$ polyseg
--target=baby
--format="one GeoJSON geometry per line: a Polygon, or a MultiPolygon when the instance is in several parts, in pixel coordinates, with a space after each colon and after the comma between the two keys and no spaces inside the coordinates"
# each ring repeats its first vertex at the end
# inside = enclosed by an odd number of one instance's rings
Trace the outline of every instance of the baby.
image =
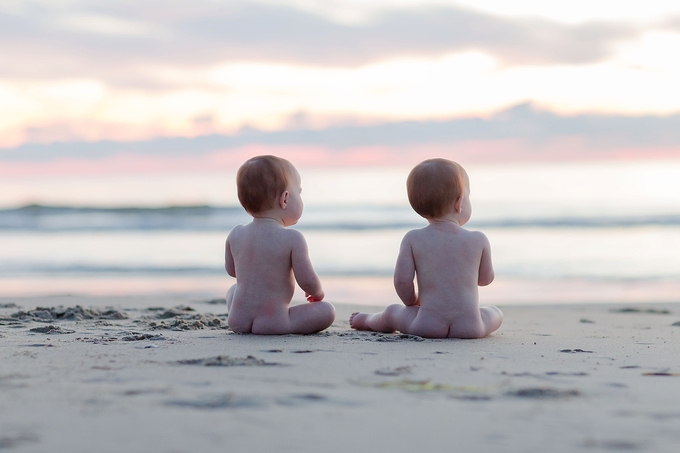
{"type": "Polygon", "coordinates": [[[350,318],[350,324],[353,329],[386,332],[398,331],[429,338],[484,338],[499,328],[503,319],[503,313],[495,306],[478,307],[478,285],[483,286],[490,284],[494,278],[489,241],[483,233],[466,230],[462,227],[471,217],[470,187],[467,173],[459,164],[443,159],[430,159],[419,164],[410,173],[407,180],[408,197],[411,205],[416,212],[428,220],[429,225],[421,229],[409,231],[402,240],[394,275],[394,287],[404,305],[394,304],[377,314],[353,313],[350,318]],[[414,275],[417,279],[417,293],[414,285],[414,275]]]}
{"type": "Polygon", "coordinates": [[[244,208],[253,218],[251,223],[234,227],[226,240],[225,267],[228,274],[237,280],[227,293],[228,324],[233,331],[241,333],[266,334],[308,334],[320,331],[330,326],[335,319],[335,309],[330,303],[322,302],[324,295],[319,279],[310,262],[306,242],[302,234],[298,231],[284,228],[297,223],[303,212],[302,192],[300,175],[289,161],[273,156],[260,156],[250,159],[239,168],[237,175],[238,198],[244,208]],[[304,290],[308,303],[289,307],[296,283],[304,290]]]}

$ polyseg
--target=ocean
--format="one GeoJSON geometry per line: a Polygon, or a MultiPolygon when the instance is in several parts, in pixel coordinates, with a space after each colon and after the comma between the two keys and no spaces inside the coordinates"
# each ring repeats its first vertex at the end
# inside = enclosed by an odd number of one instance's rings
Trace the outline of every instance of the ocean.
{"type": "MultiPolygon", "coordinates": [[[[489,166],[471,166],[473,216],[466,228],[483,231],[491,242],[496,281],[481,292],[482,302],[498,303],[645,302],[680,300],[680,161],[653,161],[489,166]]],[[[202,297],[222,297],[232,282],[223,268],[224,240],[233,226],[250,221],[248,215],[232,199],[228,205],[208,204],[152,207],[148,206],[97,206],[95,199],[86,205],[42,204],[11,206],[0,209],[0,296],[67,294],[191,294],[202,297]]],[[[303,177],[303,196],[308,202],[297,228],[306,236],[313,264],[325,285],[328,301],[383,304],[397,302],[390,281],[401,239],[407,230],[424,226],[426,222],[411,210],[401,186],[407,169],[315,172],[312,177],[303,177]],[[329,192],[344,185],[351,186],[345,199],[329,192]]]]}

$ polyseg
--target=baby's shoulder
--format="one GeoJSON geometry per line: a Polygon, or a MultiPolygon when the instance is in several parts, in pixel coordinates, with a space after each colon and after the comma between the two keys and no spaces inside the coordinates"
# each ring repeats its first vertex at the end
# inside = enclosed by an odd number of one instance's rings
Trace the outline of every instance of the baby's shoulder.
{"type": "Polygon", "coordinates": [[[230,232],[227,237],[227,241],[230,242],[238,239],[243,233],[245,229],[244,225],[239,224],[239,225],[234,226],[230,232]]]}
{"type": "Polygon", "coordinates": [[[420,228],[411,230],[407,232],[404,236],[402,240],[403,243],[412,243],[417,242],[423,239],[423,238],[427,238],[428,234],[427,227],[423,227],[425,228],[420,228]]]}
{"type": "Polygon", "coordinates": [[[480,247],[484,247],[488,246],[489,242],[485,234],[479,231],[473,231],[462,229],[466,241],[476,245],[480,247]]]}
{"type": "Polygon", "coordinates": [[[246,229],[246,225],[240,224],[238,224],[232,228],[231,233],[235,233],[237,234],[245,229],[246,229]]]}
{"type": "Polygon", "coordinates": [[[300,231],[294,229],[286,228],[282,230],[282,236],[288,244],[293,246],[306,244],[304,236],[300,231]]]}

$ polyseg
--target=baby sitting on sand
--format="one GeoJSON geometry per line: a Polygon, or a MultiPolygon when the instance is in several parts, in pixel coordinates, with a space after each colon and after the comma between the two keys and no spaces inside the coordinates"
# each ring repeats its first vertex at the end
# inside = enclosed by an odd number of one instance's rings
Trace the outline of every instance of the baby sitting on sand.
{"type": "Polygon", "coordinates": [[[462,227],[471,217],[470,189],[468,175],[459,164],[443,159],[431,159],[418,164],[407,177],[408,200],[416,212],[428,220],[429,225],[421,229],[409,231],[402,240],[394,275],[394,287],[403,304],[389,305],[384,311],[375,314],[353,313],[350,318],[350,324],[353,329],[386,332],[399,331],[403,333],[432,338],[483,338],[499,328],[503,319],[503,313],[495,306],[478,307],[478,285],[483,286],[490,284],[494,278],[489,241],[483,233],[466,230],[462,227]],[[417,279],[417,293],[414,285],[414,275],[417,279]]]}
{"type": "Polygon", "coordinates": [[[335,309],[330,303],[322,302],[324,295],[319,279],[313,268],[309,258],[305,239],[299,231],[284,228],[297,223],[302,214],[301,183],[300,175],[289,161],[273,156],[260,156],[250,159],[239,168],[237,175],[237,187],[239,202],[253,218],[251,223],[234,227],[226,240],[225,267],[228,274],[237,280],[227,293],[228,324],[233,331],[241,333],[266,334],[307,334],[320,331],[330,326],[335,319],[335,309]],[[309,303],[289,307],[295,286],[295,280],[302,289],[309,303]]]}

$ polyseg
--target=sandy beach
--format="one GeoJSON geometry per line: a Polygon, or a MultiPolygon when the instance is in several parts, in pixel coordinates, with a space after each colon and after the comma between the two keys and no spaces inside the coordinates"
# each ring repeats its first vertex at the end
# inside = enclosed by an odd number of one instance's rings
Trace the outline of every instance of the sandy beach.
{"type": "Polygon", "coordinates": [[[226,307],[220,300],[204,301],[178,297],[62,297],[0,298],[0,450],[23,452],[162,452],[239,451],[268,452],[427,451],[523,452],[620,451],[676,452],[680,439],[680,303],[503,306],[506,318],[500,331],[482,340],[431,340],[399,334],[377,334],[350,330],[347,320],[355,305],[337,304],[338,319],[330,329],[317,335],[269,337],[233,334],[226,325],[226,307]]]}

